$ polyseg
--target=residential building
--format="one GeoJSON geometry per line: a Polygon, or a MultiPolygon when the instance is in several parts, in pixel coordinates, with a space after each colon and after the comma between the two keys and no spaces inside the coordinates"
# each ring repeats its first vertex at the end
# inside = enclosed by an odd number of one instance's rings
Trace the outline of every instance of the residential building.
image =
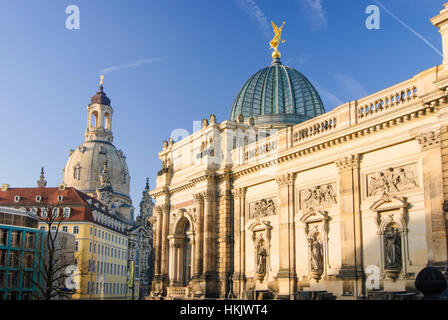
{"type": "Polygon", "coordinates": [[[44,232],[38,229],[38,219],[29,215],[26,210],[0,206],[0,300],[26,300],[37,299],[40,295],[39,286],[42,282],[42,254],[44,247],[44,232]]]}

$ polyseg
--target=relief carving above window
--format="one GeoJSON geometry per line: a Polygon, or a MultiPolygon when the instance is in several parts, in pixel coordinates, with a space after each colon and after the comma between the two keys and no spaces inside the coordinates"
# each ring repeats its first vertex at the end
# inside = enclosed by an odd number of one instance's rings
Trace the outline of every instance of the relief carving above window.
{"type": "Polygon", "coordinates": [[[337,202],[337,196],[335,190],[336,188],[334,183],[330,184],[327,184],[313,187],[301,190],[300,193],[301,205],[301,209],[316,208],[336,204],[337,202]]]}
{"type": "Polygon", "coordinates": [[[249,219],[254,219],[261,218],[269,216],[276,215],[276,204],[274,200],[270,199],[261,199],[263,200],[253,202],[249,204],[249,219]]]}
{"type": "Polygon", "coordinates": [[[418,187],[417,180],[417,175],[415,165],[410,165],[402,167],[394,168],[389,168],[385,170],[374,173],[367,176],[367,196],[371,196],[380,195],[384,193],[393,193],[416,188],[418,187]]]}

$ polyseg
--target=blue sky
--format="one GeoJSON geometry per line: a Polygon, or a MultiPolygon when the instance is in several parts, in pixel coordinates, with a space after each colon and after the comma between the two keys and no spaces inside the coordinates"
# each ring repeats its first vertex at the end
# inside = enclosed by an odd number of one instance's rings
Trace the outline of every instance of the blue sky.
{"type": "MultiPolygon", "coordinates": [[[[113,121],[114,145],[125,152],[131,177],[131,196],[137,209],[146,177],[150,177],[150,186],[154,188],[156,175],[161,166],[157,154],[173,129],[184,128],[192,133],[194,120],[198,121],[214,112],[219,122],[228,119],[233,101],[239,89],[251,75],[272,62],[269,41],[272,37],[270,19],[278,24],[287,21],[282,34],[287,43],[281,45],[282,62],[297,69],[308,77],[318,89],[328,112],[340,103],[359,98],[409,78],[421,71],[441,63],[442,59],[437,52],[382,8],[380,12],[380,30],[368,30],[365,26],[367,5],[377,4],[375,0],[165,0],[108,1],[104,0],[27,0],[0,0],[0,151],[0,183],[8,183],[14,187],[35,186],[41,165],[45,165],[48,186],[60,184],[69,149],[81,145],[86,124],[86,107],[98,87],[99,75],[105,73],[104,87],[115,111],[113,121]],[[65,8],[76,4],[80,10],[80,30],[67,30],[65,8]]],[[[443,0],[379,0],[388,10],[441,51],[441,40],[437,29],[428,21],[442,9],[443,0]]]]}

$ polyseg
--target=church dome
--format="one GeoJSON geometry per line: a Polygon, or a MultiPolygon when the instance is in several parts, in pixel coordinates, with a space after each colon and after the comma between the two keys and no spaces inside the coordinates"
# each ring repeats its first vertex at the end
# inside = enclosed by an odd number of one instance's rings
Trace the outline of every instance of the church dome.
{"type": "Polygon", "coordinates": [[[70,150],[70,155],[63,172],[63,181],[66,185],[74,187],[83,192],[88,193],[94,193],[100,186],[100,176],[102,172],[104,164],[107,160],[107,167],[110,174],[110,181],[113,192],[116,196],[129,200],[130,185],[128,168],[126,162],[126,158],[122,151],[118,151],[114,145],[107,142],[95,140],[88,140],[83,143],[74,150],[70,150]]]}
{"type": "Polygon", "coordinates": [[[231,112],[231,121],[237,121],[240,114],[246,119],[253,117],[257,126],[277,126],[294,125],[325,113],[325,110],[321,99],[317,91],[308,79],[301,73],[293,68],[283,65],[280,61],[279,57],[274,57],[272,64],[268,67],[262,69],[250,77],[240,90],[233,104],[231,112]]]}

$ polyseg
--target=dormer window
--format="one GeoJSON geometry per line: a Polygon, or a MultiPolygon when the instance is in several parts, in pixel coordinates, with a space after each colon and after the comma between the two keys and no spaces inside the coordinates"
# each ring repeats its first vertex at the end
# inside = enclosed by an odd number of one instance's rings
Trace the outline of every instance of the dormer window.
{"type": "Polygon", "coordinates": [[[62,195],[58,195],[58,202],[61,202],[63,200],[63,196],[62,195]]]}
{"type": "Polygon", "coordinates": [[[36,195],[35,200],[37,202],[41,202],[42,198],[42,196],[40,195],[36,195]]]}
{"type": "Polygon", "coordinates": [[[57,207],[55,208],[53,208],[52,213],[52,217],[57,218],[59,215],[59,208],[57,207]]]}
{"type": "Polygon", "coordinates": [[[63,210],[63,217],[65,218],[69,218],[70,216],[71,208],[67,207],[66,206],[63,210]]]}
{"type": "Polygon", "coordinates": [[[93,200],[90,199],[86,200],[89,205],[92,205],[92,201],[93,200]]]}
{"type": "Polygon", "coordinates": [[[21,198],[19,195],[15,195],[14,198],[14,202],[19,202],[21,198]]]}
{"type": "Polygon", "coordinates": [[[97,209],[99,208],[99,203],[96,203],[94,204],[97,209]]]}
{"type": "Polygon", "coordinates": [[[41,208],[41,216],[42,218],[46,218],[48,213],[47,208],[41,208]]]}

